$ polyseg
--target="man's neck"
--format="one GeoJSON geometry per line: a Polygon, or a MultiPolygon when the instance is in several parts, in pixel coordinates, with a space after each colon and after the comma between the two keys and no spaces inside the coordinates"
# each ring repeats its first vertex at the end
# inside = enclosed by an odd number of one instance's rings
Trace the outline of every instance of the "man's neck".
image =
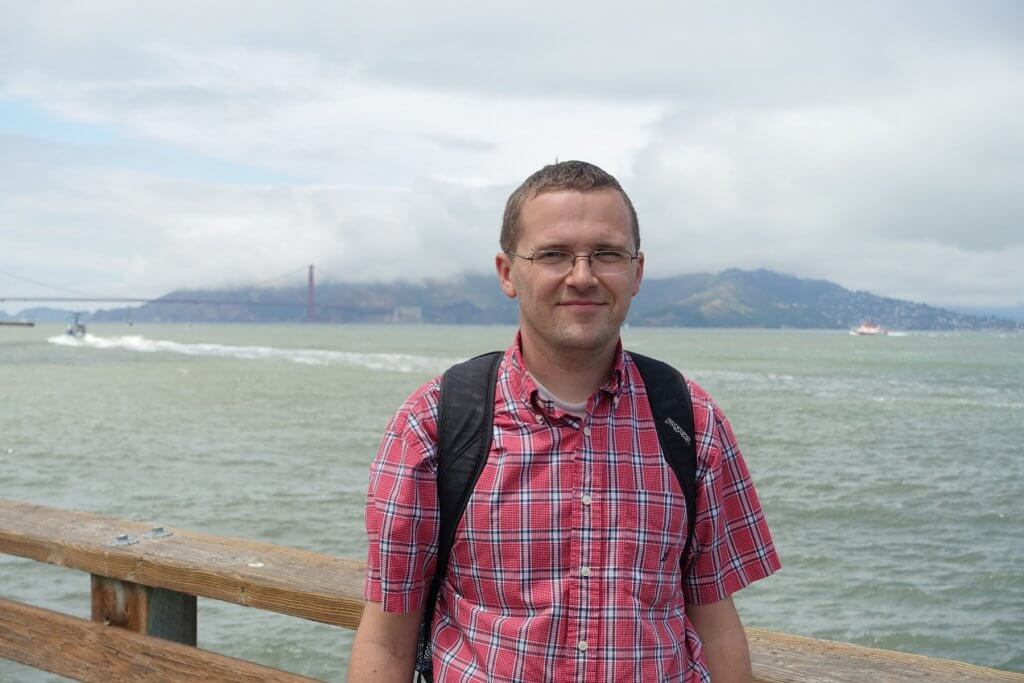
{"type": "Polygon", "coordinates": [[[526,335],[521,335],[523,362],[533,378],[554,395],[567,402],[580,402],[586,400],[608,381],[614,362],[618,342],[617,338],[604,348],[592,350],[582,350],[567,352],[557,352],[535,343],[526,335]]]}

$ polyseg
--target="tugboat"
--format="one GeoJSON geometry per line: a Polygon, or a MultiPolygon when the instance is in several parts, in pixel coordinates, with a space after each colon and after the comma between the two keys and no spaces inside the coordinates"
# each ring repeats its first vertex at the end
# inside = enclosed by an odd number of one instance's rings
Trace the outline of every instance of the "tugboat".
{"type": "Polygon", "coordinates": [[[74,320],[68,326],[66,330],[66,335],[78,338],[83,338],[86,334],[86,328],[84,324],[80,322],[80,312],[74,312],[74,320]]]}
{"type": "Polygon", "coordinates": [[[888,331],[879,325],[869,320],[864,320],[858,327],[851,330],[850,333],[855,335],[864,336],[881,336],[888,335],[888,331]]]}

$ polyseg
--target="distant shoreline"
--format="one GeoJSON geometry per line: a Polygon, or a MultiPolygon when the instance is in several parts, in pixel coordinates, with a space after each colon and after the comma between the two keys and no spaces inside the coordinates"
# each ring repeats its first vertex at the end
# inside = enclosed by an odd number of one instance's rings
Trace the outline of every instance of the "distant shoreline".
{"type": "MultiPolygon", "coordinates": [[[[899,331],[989,329],[1012,331],[1023,329],[1024,321],[998,317],[981,310],[975,315],[848,289],[829,281],[800,278],[763,269],[752,271],[731,269],[716,273],[698,273],[665,278],[647,278],[631,306],[628,322],[633,326],[683,328],[824,329],[849,330],[869,319],[885,328],[899,331]]],[[[505,297],[490,275],[467,275],[443,281],[354,283],[322,282],[313,287],[208,289],[177,290],[136,307],[100,310],[82,315],[83,322],[250,323],[289,323],[306,321],[332,323],[517,324],[518,310],[515,301],[505,297]]],[[[43,322],[69,322],[72,311],[46,307],[19,310],[18,317],[43,322]]],[[[125,299],[124,303],[138,303],[139,299],[125,299]]],[[[11,318],[0,312],[0,319],[11,318]]]]}
{"type": "MultiPolygon", "coordinates": [[[[352,328],[356,327],[379,328],[428,328],[441,327],[464,328],[476,327],[483,328],[505,328],[514,329],[518,326],[514,323],[430,322],[385,322],[363,321],[356,322],[296,321],[205,321],[198,322],[178,321],[145,321],[129,323],[106,320],[87,320],[89,327],[99,327],[105,329],[120,327],[129,330],[140,328],[165,327],[196,328],[211,327],[251,327],[292,326],[297,328],[314,327],[320,328],[331,327],[352,328]]],[[[742,332],[808,332],[850,335],[850,328],[836,327],[782,327],[702,325],[651,325],[635,323],[624,326],[623,332],[628,334],[628,330],[696,330],[742,332]]],[[[1019,329],[987,328],[973,329],[955,328],[913,329],[909,330],[891,329],[886,337],[919,336],[933,334],[1024,334],[1024,323],[1019,329]]],[[[0,326],[19,327],[53,328],[58,331],[63,331],[67,324],[51,320],[36,322],[30,321],[15,323],[0,320],[0,326]]]]}

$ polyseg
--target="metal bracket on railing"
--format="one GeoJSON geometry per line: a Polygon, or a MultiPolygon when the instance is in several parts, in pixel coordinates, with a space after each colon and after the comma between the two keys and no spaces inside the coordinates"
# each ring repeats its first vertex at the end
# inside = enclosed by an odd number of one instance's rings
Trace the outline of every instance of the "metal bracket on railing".
{"type": "Polygon", "coordinates": [[[129,534],[123,533],[117,535],[113,541],[108,544],[116,547],[129,546],[138,543],[138,538],[130,536],[129,534]]]}
{"type": "Polygon", "coordinates": [[[171,531],[162,526],[155,526],[149,531],[143,534],[143,538],[149,539],[164,538],[174,535],[171,531]]]}

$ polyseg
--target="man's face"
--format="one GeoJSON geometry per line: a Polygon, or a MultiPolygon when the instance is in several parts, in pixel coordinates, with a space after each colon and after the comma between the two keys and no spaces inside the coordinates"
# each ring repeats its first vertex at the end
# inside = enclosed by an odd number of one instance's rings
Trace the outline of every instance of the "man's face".
{"type": "MultiPolygon", "coordinates": [[[[643,255],[631,263],[624,273],[595,276],[586,258],[579,258],[566,276],[554,276],[528,261],[501,253],[497,256],[496,263],[501,287],[507,296],[519,299],[521,327],[524,343],[536,345],[538,351],[556,354],[603,350],[616,343],[632,297],[638,292],[643,272],[643,255]]],[[[558,249],[578,254],[587,254],[598,249],[616,249],[633,253],[635,249],[628,210],[620,193],[612,188],[588,192],[564,191],[541,194],[523,205],[520,215],[520,236],[514,251],[526,257],[545,249],[558,249]]]]}

